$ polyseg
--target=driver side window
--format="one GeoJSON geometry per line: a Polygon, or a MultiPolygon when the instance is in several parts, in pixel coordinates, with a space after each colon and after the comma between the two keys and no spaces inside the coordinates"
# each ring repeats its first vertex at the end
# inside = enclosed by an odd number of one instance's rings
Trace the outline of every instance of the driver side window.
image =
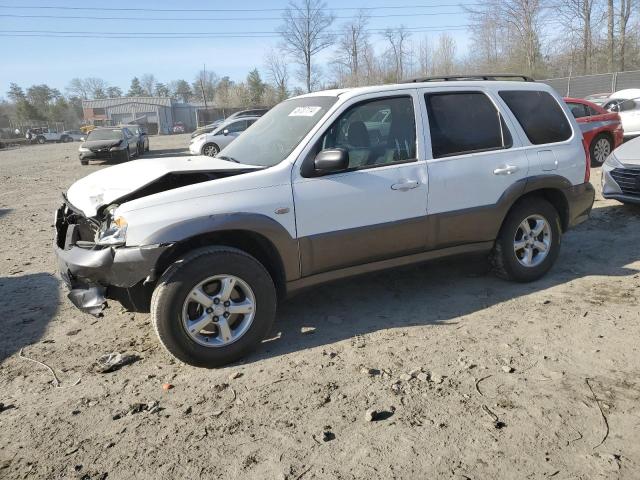
{"type": "Polygon", "coordinates": [[[349,170],[361,169],[385,165],[393,163],[411,161],[416,159],[416,128],[413,102],[410,97],[392,97],[358,103],[350,108],[341,115],[325,133],[321,139],[320,150],[338,148],[346,150],[349,155],[349,170]]]}

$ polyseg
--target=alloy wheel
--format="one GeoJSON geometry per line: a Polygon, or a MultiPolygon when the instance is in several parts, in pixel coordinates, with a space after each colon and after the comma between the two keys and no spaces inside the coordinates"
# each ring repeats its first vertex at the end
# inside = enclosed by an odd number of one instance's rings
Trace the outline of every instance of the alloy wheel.
{"type": "Polygon", "coordinates": [[[208,347],[224,347],[240,339],[249,329],[254,320],[256,309],[256,302],[254,293],[250,286],[241,279],[232,275],[224,274],[210,277],[202,281],[192,288],[185,300],[182,311],[182,325],[189,337],[198,344],[208,347]]]}
{"type": "Polygon", "coordinates": [[[600,138],[594,146],[594,156],[597,163],[603,164],[611,152],[611,146],[609,140],[605,138],[600,138]]]}
{"type": "Polygon", "coordinates": [[[539,215],[531,215],[521,222],[516,231],[513,244],[514,252],[520,264],[526,267],[535,267],[541,264],[545,259],[550,251],[552,239],[551,227],[546,219],[539,215]]]}

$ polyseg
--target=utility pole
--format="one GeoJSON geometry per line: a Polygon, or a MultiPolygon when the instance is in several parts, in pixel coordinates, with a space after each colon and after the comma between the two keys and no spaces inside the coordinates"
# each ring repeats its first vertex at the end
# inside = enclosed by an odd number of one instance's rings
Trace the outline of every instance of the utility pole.
{"type": "Polygon", "coordinates": [[[203,72],[201,76],[200,77],[200,83],[203,99],[205,110],[208,110],[207,103],[204,86],[204,81],[203,77],[206,75],[206,64],[204,64],[203,67],[203,72]]]}

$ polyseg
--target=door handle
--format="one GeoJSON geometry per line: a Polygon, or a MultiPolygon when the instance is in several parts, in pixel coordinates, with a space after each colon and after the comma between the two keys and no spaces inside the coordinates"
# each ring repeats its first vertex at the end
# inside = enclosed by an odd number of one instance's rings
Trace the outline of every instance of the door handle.
{"type": "Polygon", "coordinates": [[[407,191],[411,189],[417,188],[419,186],[419,182],[414,180],[406,180],[395,184],[391,185],[391,190],[407,191]]]}
{"type": "Polygon", "coordinates": [[[494,175],[510,175],[518,171],[519,167],[518,166],[510,165],[504,165],[495,169],[493,172],[494,175]]]}

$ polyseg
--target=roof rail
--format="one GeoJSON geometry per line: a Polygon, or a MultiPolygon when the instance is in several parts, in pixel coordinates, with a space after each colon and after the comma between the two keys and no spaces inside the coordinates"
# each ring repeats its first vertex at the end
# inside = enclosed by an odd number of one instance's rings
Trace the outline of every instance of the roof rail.
{"type": "Polygon", "coordinates": [[[468,75],[448,75],[442,76],[420,77],[405,80],[401,83],[415,83],[439,81],[454,81],[475,80],[494,81],[502,79],[519,79],[526,82],[536,82],[533,78],[529,76],[518,74],[472,74],[468,75]]]}

